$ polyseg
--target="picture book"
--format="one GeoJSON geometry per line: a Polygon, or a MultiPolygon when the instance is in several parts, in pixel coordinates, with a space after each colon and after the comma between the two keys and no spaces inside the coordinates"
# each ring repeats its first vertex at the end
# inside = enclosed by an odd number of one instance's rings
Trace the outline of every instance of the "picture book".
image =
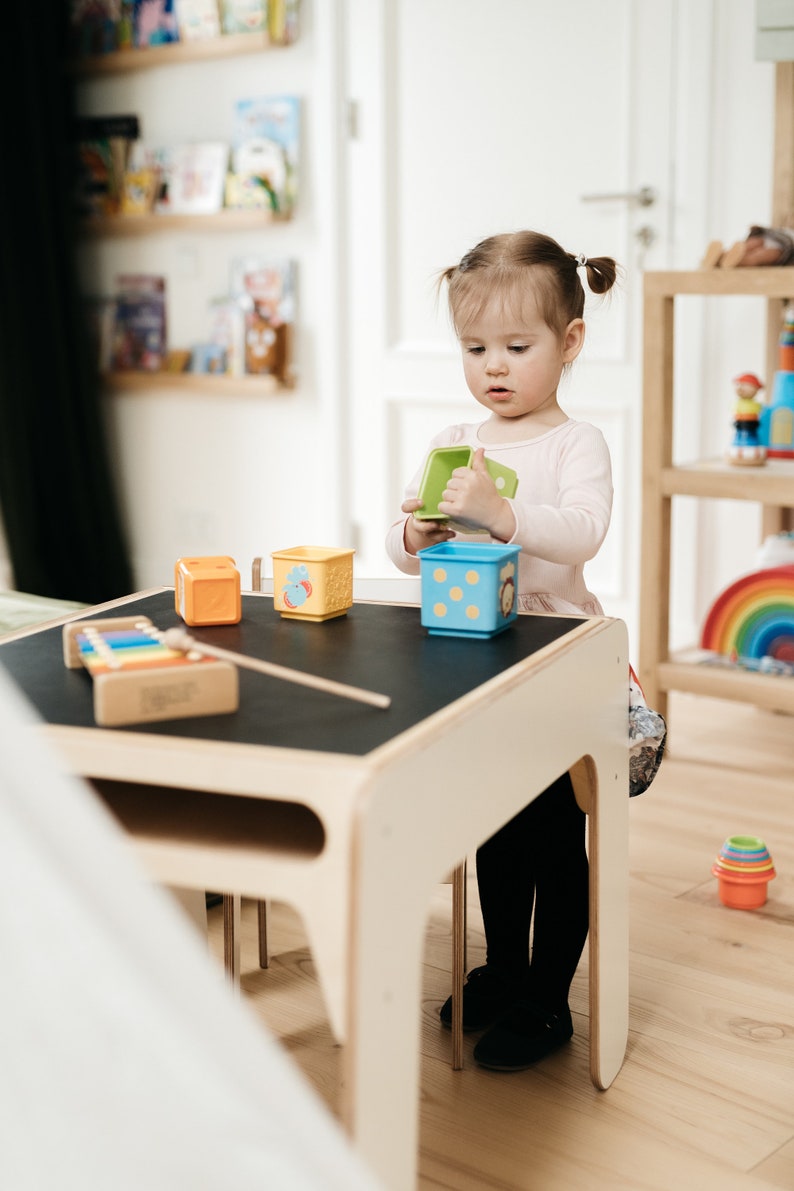
{"type": "Polygon", "coordinates": [[[207,214],[219,211],[223,206],[225,185],[229,159],[229,146],[223,142],[204,142],[177,146],[169,150],[163,159],[163,188],[158,204],[158,209],[177,214],[207,214]]]}
{"type": "Polygon", "coordinates": [[[170,175],[170,150],[154,147],[140,140],[131,145],[127,166],[127,172],[141,174],[148,172],[157,177],[157,182],[152,210],[160,214],[168,210],[168,187],[170,175]]]}
{"type": "Polygon", "coordinates": [[[299,0],[269,0],[267,5],[268,13],[268,29],[270,40],[274,45],[286,45],[291,44],[297,39],[298,31],[298,18],[299,0]]]}
{"type": "Polygon", "coordinates": [[[178,22],[174,8],[174,0],[134,0],[133,19],[134,43],[136,47],[147,47],[161,45],[179,40],[178,22]]]}
{"type": "Polygon", "coordinates": [[[204,40],[220,36],[221,30],[218,0],[176,0],[176,13],[180,40],[184,42],[191,41],[204,40]]]}
{"type": "Polygon", "coordinates": [[[117,371],[158,371],[163,367],[167,354],[165,292],[165,278],[159,275],[141,274],[128,274],[117,277],[112,358],[112,368],[117,371]]]}
{"type": "Polygon", "coordinates": [[[218,298],[212,301],[210,307],[210,342],[221,348],[224,353],[226,373],[233,376],[243,375],[245,371],[245,317],[252,304],[250,299],[247,303],[243,296],[218,298]]]}
{"type": "Polygon", "coordinates": [[[121,0],[71,0],[69,8],[69,27],[68,34],[70,55],[77,58],[100,55],[112,52],[119,48],[119,27],[121,19],[121,0]]]}
{"type": "Polygon", "coordinates": [[[191,358],[191,351],[184,349],[170,349],[167,354],[164,367],[164,371],[171,373],[182,373],[188,370],[191,358]]]}
{"type": "Polygon", "coordinates": [[[124,216],[144,215],[152,212],[159,192],[160,178],[159,170],[151,168],[145,168],[136,170],[128,170],[124,173],[120,207],[120,214],[124,216]]]}
{"type": "Polygon", "coordinates": [[[76,120],[73,133],[76,144],[76,203],[79,214],[84,217],[106,216],[119,213],[124,176],[127,168],[131,147],[139,135],[139,121],[137,116],[125,114],[96,117],[80,117],[76,120]]]}
{"type": "Polygon", "coordinates": [[[263,177],[273,195],[276,209],[286,214],[293,209],[297,196],[300,141],[300,98],[293,96],[266,96],[239,100],[235,106],[233,124],[233,168],[236,175],[263,177]]]}
{"type": "Polygon", "coordinates": [[[220,10],[223,33],[228,34],[265,32],[267,27],[267,0],[220,0],[220,10]]]}
{"type": "Polygon", "coordinates": [[[217,344],[210,343],[196,345],[191,351],[189,372],[196,374],[209,374],[216,375],[226,373],[227,369],[226,355],[223,347],[217,344]]]}
{"type": "Polygon", "coordinates": [[[268,260],[257,257],[243,257],[232,262],[231,279],[232,297],[239,299],[244,305],[244,357],[246,373],[271,374],[282,380],[287,380],[291,331],[295,316],[295,263],[289,260],[268,260]]]}
{"type": "Polygon", "coordinates": [[[227,174],[225,190],[225,206],[230,209],[254,209],[275,212],[279,210],[278,198],[268,178],[252,174],[245,174],[234,170],[227,174]]]}

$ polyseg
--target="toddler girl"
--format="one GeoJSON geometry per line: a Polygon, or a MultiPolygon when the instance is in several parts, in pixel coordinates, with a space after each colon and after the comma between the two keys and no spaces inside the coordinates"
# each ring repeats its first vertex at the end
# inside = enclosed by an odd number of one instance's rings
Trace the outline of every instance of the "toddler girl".
{"type": "MultiPolygon", "coordinates": [[[[518,610],[601,616],[602,606],[585,584],[584,565],[599,550],[608,529],[612,499],[610,455],[600,430],[568,417],[557,402],[560,378],[582,349],[585,334],[583,274],[592,292],[604,295],[615,284],[617,267],[613,259],[573,256],[547,235],[525,231],[488,237],[443,273],[452,319],[461,346],[466,384],[487,415],[483,421],[449,426],[434,438],[427,449],[466,444],[475,450],[471,466],[455,469],[438,509],[464,531],[452,530],[446,521],[415,518],[421,466],[406,491],[401,518],[390,527],[386,545],[390,558],[401,571],[419,574],[418,550],[442,541],[484,531],[490,539],[519,545],[518,610]],[[519,480],[515,498],[502,498],[484,462],[485,455],[515,470],[519,480]]],[[[588,932],[588,862],[585,847],[585,816],[577,805],[567,772],[477,850],[477,879],[486,939],[486,964],[469,972],[463,994],[464,1030],[485,1032],[474,1048],[474,1059],[483,1067],[508,1071],[526,1068],[567,1042],[574,1034],[567,996],[588,932]]],[[[451,997],[439,1011],[443,1024],[451,1024],[451,997]]]]}

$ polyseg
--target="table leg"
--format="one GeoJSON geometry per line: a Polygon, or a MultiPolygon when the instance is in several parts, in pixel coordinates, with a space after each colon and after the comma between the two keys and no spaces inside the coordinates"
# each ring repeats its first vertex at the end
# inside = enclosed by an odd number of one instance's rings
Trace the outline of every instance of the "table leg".
{"type": "Polygon", "coordinates": [[[589,827],[590,855],[590,933],[589,956],[590,1044],[590,1072],[593,1083],[599,1090],[608,1088],[620,1070],[624,1059],[628,1033],[628,817],[629,803],[626,774],[622,765],[615,775],[615,765],[604,762],[598,770],[593,765],[589,827]]]}
{"type": "MultiPolygon", "coordinates": [[[[432,884],[415,874],[405,880],[406,841],[399,839],[401,824],[376,818],[364,821],[355,859],[358,875],[353,912],[347,1047],[345,1053],[343,1121],[359,1153],[388,1191],[410,1191],[415,1187],[419,1121],[420,1052],[420,1013],[425,926],[432,884]]],[[[371,805],[378,806],[377,795],[371,805]]]]}

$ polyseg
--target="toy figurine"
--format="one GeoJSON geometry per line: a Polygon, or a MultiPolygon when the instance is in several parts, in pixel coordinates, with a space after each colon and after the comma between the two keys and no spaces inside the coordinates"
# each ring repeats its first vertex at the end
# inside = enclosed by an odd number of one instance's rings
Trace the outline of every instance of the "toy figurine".
{"type": "Polygon", "coordinates": [[[759,437],[760,417],[762,406],[756,395],[765,386],[753,373],[745,373],[734,378],[737,400],[735,405],[733,425],[735,432],[727,454],[728,461],[732,464],[742,466],[758,466],[766,463],[766,450],[759,437]]]}

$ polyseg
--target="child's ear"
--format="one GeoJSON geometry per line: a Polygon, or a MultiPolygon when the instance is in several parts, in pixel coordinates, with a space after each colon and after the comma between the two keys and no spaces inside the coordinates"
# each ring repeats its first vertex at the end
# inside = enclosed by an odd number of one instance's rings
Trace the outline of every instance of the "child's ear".
{"type": "Polygon", "coordinates": [[[578,355],[583,347],[585,335],[585,324],[583,319],[579,318],[571,321],[566,329],[563,344],[563,361],[567,364],[571,363],[578,355]]]}

